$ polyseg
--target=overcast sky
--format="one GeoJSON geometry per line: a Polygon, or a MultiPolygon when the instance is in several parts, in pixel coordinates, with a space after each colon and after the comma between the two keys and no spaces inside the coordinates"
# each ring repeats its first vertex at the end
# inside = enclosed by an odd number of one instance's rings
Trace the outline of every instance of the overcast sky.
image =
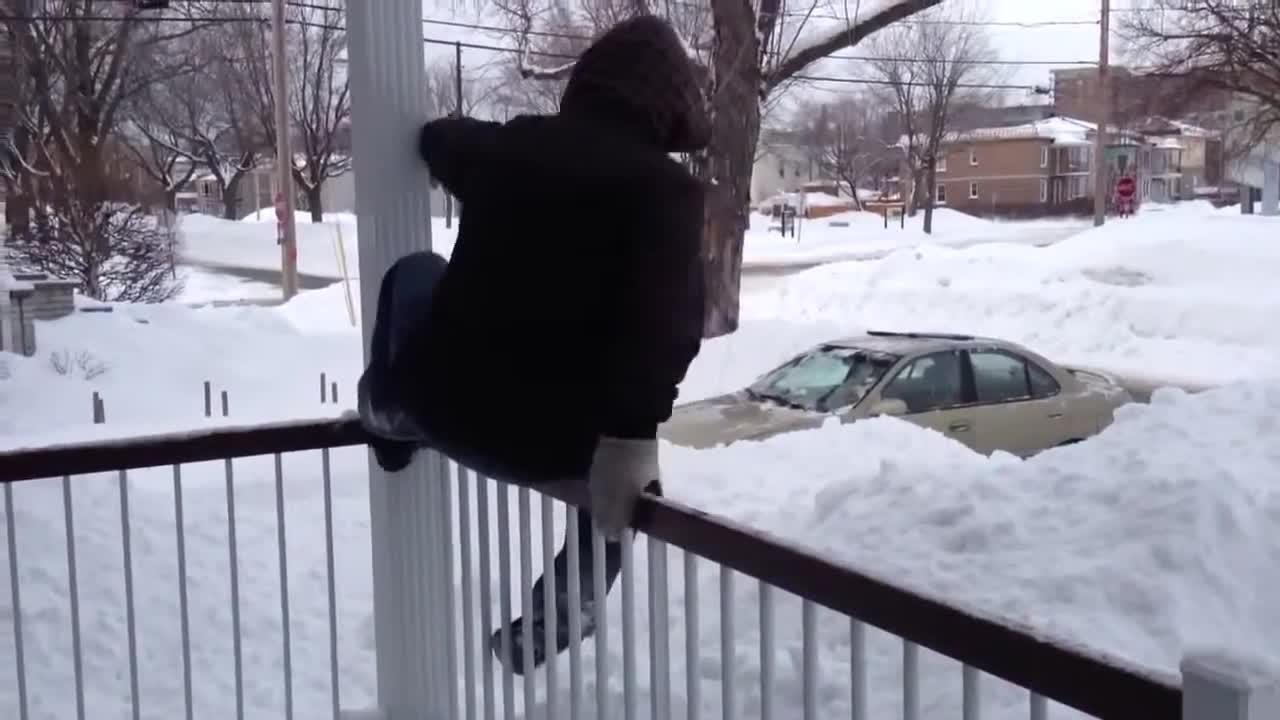
{"type": "MultiPolygon", "coordinates": [[[[985,20],[1001,23],[1087,22],[1091,24],[1022,26],[1002,25],[987,26],[986,31],[1000,59],[1059,63],[1096,62],[1098,55],[1099,31],[1099,0],[976,0],[985,20]]],[[[499,20],[477,10],[477,0],[424,0],[424,16],[429,18],[475,22],[494,22],[499,20]]],[[[426,24],[423,36],[441,39],[492,45],[510,45],[510,38],[458,28],[426,24]]],[[[1014,84],[1049,85],[1051,65],[1012,65],[1004,68],[1004,81],[1014,84]]],[[[464,69],[469,71],[486,63],[492,63],[501,55],[480,50],[464,49],[464,69]]],[[[860,71],[847,62],[840,67],[833,63],[821,68],[823,73],[856,76],[860,71]]],[[[452,57],[453,48],[428,44],[426,48],[428,60],[452,57]]],[[[1119,62],[1122,58],[1113,29],[1123,15],[1115,14],[1112,20],[1113,26],[1111,62],[1119,62]]],[[[1019,92],[1011,95],[1006,101],[1046,102],[1046,99],[1019,92]]],[[[822,94],[837,94],[855,86],[827,83],[822,94]]],[[[1128,7],[1133,0],[1115,0],[1116,7],[1128,7]]],[[[804,0],[794,0],[793,6],[799,8],[804,0]]]]}

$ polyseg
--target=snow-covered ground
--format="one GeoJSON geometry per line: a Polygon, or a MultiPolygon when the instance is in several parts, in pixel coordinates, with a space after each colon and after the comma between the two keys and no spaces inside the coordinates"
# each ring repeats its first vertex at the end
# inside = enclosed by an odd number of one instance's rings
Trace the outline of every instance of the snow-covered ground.
{"type": "MultiPolygon", "coordinates": [[[[982,457],[939,435],[889,418],[701,451],[663,445],[664,473],[670,495],[796,541],[868,572],[1169,674],[1187,649],[1222,646],[1280,667],[1280,562],[1280,452],[1273,447],[1280,407],[1280,334],[1272,328],[1280,293],[1270,280],[1280,256],[1272,240],[1278,221],[1191,205],[1110,223],[1047,249],[1014,244],[898,250],[881,260],[827,266],[788,278],[777,291],[747,297],[741,331],[707,343],[680,391],[684,400],[734,388],[810,342],[867,326],[989,332],[1024,341],[1058,359],[1234,384],[1195,395],[1160,390],[1150,406],[1128,406],[1100,437],[1023,461],[1006,455],[982,457]]],[[[0,361],[0,447],[337,413],[350,404],[360,366],[359,341],[339,285],[304,293],[283,307],[117,306],[112,313],[82,314],[40,326],[41,355],[0,361]],[[204,420],[201,382],[230,393],[230,418],[204,420]],[[339,405],[319,403],[319,372],[339,382],[339,405]],[[104,399],[108,424],[90,426],[93,390],[104,399]],[[72,371],[55,372],[49,353],[65,351],[72,371]]],[[[29,689],[36,717],[61,718],[74,714],[62,503],[57,482],[37,482],[14,488],[29,689]]],[[[182,695],[171,469],[129,474],[144,717],[177,717],[182,695]]],[[[128,685],[116,476],[78,479],[74,504],[90,718],[123,715],[128,685]]],[[[233,706],[223,466],[215,461],[183,468],[196,694],[200,716],[225,717],[233,706]]],[[[249,717],[279,717],[283,707],[273,467],[269,457],[236,461],[237,518],[249,717]]],[[[296,713],[301,717],[324,714],[329,692],[320,454],[303,452],[284,459],[296,713]]],[[[365,454],[350,448],[333,452],[342,705],[366,705],[374,690],[365,454]]],[[[848,624],[824,611],[819,631],[821,717],[848,716],[848,624]]],[[[799,709],[799,603],[782,595],[777,598],[778,708],[789,718],[799,709]]],[[[718,575],[704,563],[699,573],[704,716],[719,709],[718,575]]],[[[758,714],[756,584],[737,584],[738,684],[744,716],[758,714]]],[[[871,634],[872,718],[900,714],[900,645],[874,630],[871,634]]],[[[924,652],[923,717],[955,717],[961,692],[959,666],[924,652]]],[[[683,584],[673,549],[670,590],[672,679],[684,678],[683,584]]],[[[1026,694],[992,681],[984,688],[985,718],[1025,718],[1026,694]]],[[[0,650],[0,716],[16,716],[14,654],[0,650]]],[[[637,586],[637,617],[647,618],[643,575],[637,586]]],[[[683,683],[674,681],[675,717],[683,717],[683,683]]],[[[12,624],[0,621],[0,648],[11,648],[12,624]]],[[[0,587],[0,615],[12,614],[7,587],[0,587]]],[[[611,655],[621,648],[620,626],[612,622],[611,655]]],[[[647,623],[640,622],[636,642],[647,649],[647,623]]],[[[637,546],[636,568],[647,568],[644,543],[637,546]]]]}
{"type": "MultiPolygon", "coordinates": [[[[905,229],[892,223],[886,230],[879,215],[869,212],[854,212],[801,222],[796,237],[782,237],[769,217],[753,211],[751,225],[744,241],[744,265],[773,267],[804,266],[830,261],[875,258],[897,249],[925,245],[966,246],[994,241],[1038,245],[1053,243],[1086,227],[1088,222],[1077,218],[995,223],[943,208],[936,210],[934,234],[923,233],[921,216],[907,219],[905,229]]],[[[237,223],[205,215],[187,215],[182,220],[182,258],[190,264],[276,270],[281,264],[273,213],[263,213],[261,220],[251,216],[237,223]]],[[[347,213],[325,214],[325,223],[312,223],[307,213],[298,213],[297,222],[299,272],[334,279],[342,276],[336,242],[340,231],[350,277],[359,277],[356,217],[347,213]]],[[[432,236],[435,249],[446,256],[451,252],[458,226],[446,227],[443,217],[432,219],[432,236]]]]}
{"type": "Polygon", "coordinates": [[[882,216],[874,212],[850,212],[816,219],[799,221],[795,236],[782,237],[778,221],[757,212],[751,213],[751,228],[745,240],[744,256],[746,265],[777,267],[804,266],[835,261],[879,258],[895,250],[920,246],[965,247],[982,243],[1003,242],[1030,245],[1046,245],[1056,242],[1088,227],[1091,221],[1078,218],[1066,218],[1029,221],[994,221],[977,218],[948,208],[935,209],[933,234],[923,232],[923,214],[907,218],[901,228],[896,218],[891,218],[886,229],[882,216]]]}

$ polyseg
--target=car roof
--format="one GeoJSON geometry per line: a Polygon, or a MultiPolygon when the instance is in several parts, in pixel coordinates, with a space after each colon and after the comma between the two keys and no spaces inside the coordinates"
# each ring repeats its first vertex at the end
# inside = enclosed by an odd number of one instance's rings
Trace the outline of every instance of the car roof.
{"type": "Polygon", "coordinates": [[[914,332],[896,332],[872,330],[860,335],[849,336],[829,341],[824,345],[888,353],[905,356],[946,350],[982,347],[996,347],[1024,354],[1026,350],[1011,342],[986,337],[948,333],[914,332]]]}

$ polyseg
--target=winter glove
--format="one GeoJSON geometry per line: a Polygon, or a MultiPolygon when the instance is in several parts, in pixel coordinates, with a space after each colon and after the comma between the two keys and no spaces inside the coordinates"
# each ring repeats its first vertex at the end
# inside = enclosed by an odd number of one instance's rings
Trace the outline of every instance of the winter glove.
{"type": "Polygon", "coordinates": [[[619,540],[632,520],[637,499],[647,486],[658,483],[660,479],[658,461],[658,445],[656,439],[624,439],[604,436],[599,439],[589,472],[588,481],[592,515],[596,525],[608,540],[619,540]]]}

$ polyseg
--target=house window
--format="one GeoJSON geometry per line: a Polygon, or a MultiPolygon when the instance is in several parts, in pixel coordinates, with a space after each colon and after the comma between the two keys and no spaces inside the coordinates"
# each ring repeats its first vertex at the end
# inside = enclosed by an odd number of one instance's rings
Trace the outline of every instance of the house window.
{"type": "Polygon", "coordinates": [[[972,167],[978,165],[978,158],[976,148],[969,148],[969,163],[972,167]]]}
{"type": "Polygon", "coordinates": [[[969,199],[974,200],[979,198],[978,184],[975,182],[969,182],[969,199]]]}
{"type": "Polygon", "coordinates": [[[946,203],[946,187],[944,183],[939,183],[936,185],[935,196],[935,204],[941,205],[946,203]]]}
{"type": "Polygon", "coordinates": [[[1068,163],[1071,169],[1083,171],[1089,169],[1091,148],[1084,146],[1073,146],[1068,149],[1068,163]]]}
{"type": "Polygon", "coordinates": [[[936,166],[935,170],[938,172],[945,172],[947,169],[947,152],[944,150],[939,153],[936,159],[936,166]]]}
{"type": "Polygon", "coordinates": [[[1039,201],[1042,203],[1046,202],[1048,198],[1048,180],[1043,178],[1039,180],[1039,201]]]}
{"type": "Polygon", "coordinates": [[[1086,181],[1086,177],[1082,176],[1069,176],[1068,199],[1076,199],[1085,197],[1086,181]]]}
{"type": "Polygon", "coordinates": [[[785,178],[785,163],[782,159],[778,159],[778,178],[785,178]]]}
{"type": "Polygon", "coordinates": [[[1049,159],[1049,146],[1041,146],[1040,151],[1040,167],[1045,169],[1048,165],[1049,159]]]}

